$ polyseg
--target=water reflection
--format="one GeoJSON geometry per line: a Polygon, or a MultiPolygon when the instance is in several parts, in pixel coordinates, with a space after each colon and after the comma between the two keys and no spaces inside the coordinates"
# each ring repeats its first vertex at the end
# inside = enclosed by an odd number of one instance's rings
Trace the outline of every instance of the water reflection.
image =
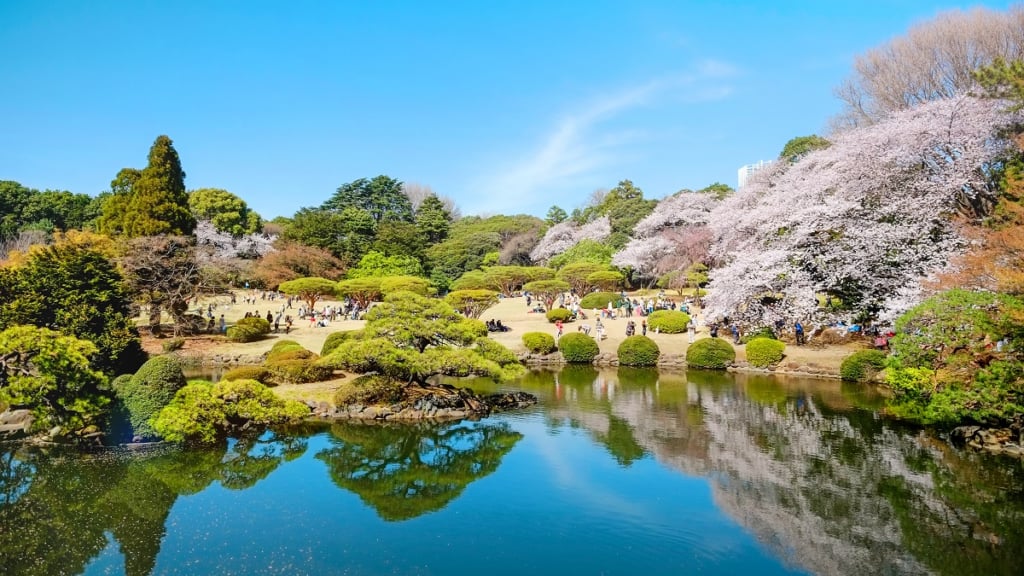
{"type": "MultiPolygon", "coordinates": [[[[501,525],[510,550],[517,550],[517,530],[529,532],[559,551],[566,550],[565,534],[593,555],[593,566],[608,560],[611,572],[628,572],[639,559],[626,550],[643,550],[641,558],[698,557],[715,536],[694,532],[694,540],[669,541],[699,519],[714,527],[707,513],[689,509],[677,486],[706,486],[733,533],[749,534],[791,569],[823,574],[1024,574],[1024,470],[1019,462],[955,450],[924,432],[882,419],[876,410],[885,399],[872,389],[824,381],[704,372],[673,373],[624,368],[607,371],[574,366],[559,372],[532,372],[517,385],[543,398],[535,412],[440,426],[369,426],[356,423],[283,431],[237,440],[216,450],[86,454],[0,446],[0,564],[5,574],[80,574],[114,539],[124,557],[126,574],[151,574],[169,529],[187,541],[187,528],[167,521],[179,498],[220,487],[278,499],[291,494],[287,509],[302,511],[294,516],[257,518],[252,531],[275,535],[274,543],[293,533],[315,566],[338,566],[339,557],[359,563],[359,545],[310,547],[307,543],[346,528],[382,543],[407,532],[409,539],[395,544],[402,551],[426,541],[418,529],[439,530],[476,517],[485,519],[462,534],[501,525]],[[571,488],[556,502],[543,499],[559,488],[532,481],[543,466],[540,448],[575,455],[573,473],[583,483],[600,483],[602,499],[574,499],[571,488]],[[609,511],[610,502],[637,498],[636,485],[654,491],[684,513],[630,524],[609,511]],[[480,497],[472,514],[448,514],[470,483],[491,475],[484,492],[522,496],[515,508],[501,508],[505,499],[480,497]],[[328,524],[346,504],[390,522],[428,516],[402,526],[364,521],[356,527],[328,524]],[[305,493],[268,477],[294,460],[296,475],[317,474],[323,483],[305,493]],[[619,550],[591,544],[613,533],[619,550]],[[332,484],[360,498],[334,498],[332,484]]],[[[196,528],[201,535],[218,534],[238,511],[225,502],[224,518],[196,528]]],[[[238,573],[261,571],[263,549],[252,548],[253,563],[234,566],[238,573]]],[[[185,557],[161,558],[160,566],[187,566],[185,557]]],[[[245,538],[213,550],[251,547],[245,538]]],[[[293,572],[318,571],[296,563],[293,572]]],[[[289,548],[280,557],[301,557],[289,548]]],[[[749,571],[758,572],[765,564],[752,564],[749,571]]]]}
{"type": "Polygon", "coordinates": [[[117,542],[125,559],[124,572],[129,575],[151,574],[163,539],[168,515],[178,496],[199,493],[216,481],[227,489],[247,489],[271,473],[283,461],[304,453],[308,441],[303,437],[282,437],[270,432],[258,437],[241,439],[219,449],[180,451],[162,447],[144,454],[110,451],[99,454],[9,446],[0,456],[0,527],[0,562],[5,574],[49,575],[81,573],[92,559],[108,546],[108,534],[117,542]]]}
{"type": "Polygon", "coordinates": [[[523,436],[505,422],[465,422],[446,426],[403,424],[385,425],[339,422],[331,427],[332,447],[319,452],[316,457],[327,464],[332,481],[341,488],[354,492],[384,520],[393,521],[410,519],[442,508],[459,496],[467,485],[494,472],[503,458],[523,436]]]}
{"type": "Polygon", "coordinates": [[[773,376],[691,372],[678,374],[622,369],[597,373],[588,369],[566,373],[536,372],[524,381],[528,387],[551,398],[547,412],[548,426],[582,426],[624,466],[645,453],[685,474],[709,477],[716,504],[791,566],[823,574],[1024,574],[1024,471],[1020,462],[955,450],[925,433],[883,419],[875,411],[885,400],[876,390],[821,380],[780,379],[773,376]]]}

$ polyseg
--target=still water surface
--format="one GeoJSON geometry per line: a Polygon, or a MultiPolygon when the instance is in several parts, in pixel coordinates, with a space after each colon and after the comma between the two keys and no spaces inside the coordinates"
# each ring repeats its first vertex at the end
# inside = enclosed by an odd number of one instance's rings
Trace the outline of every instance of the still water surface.
{"type": "MultiPolygon", "coordinates": [[[[268,433],[211,451],[83,454],[0,448],[0,571],[4,574],[437,574],[1024,574],[1024,471],[1018,461],[957,451],[917,430],[882,420],[875,411],[882,400],[869,390],[828,382],[739,375],[571,368],[560,373],[534,372],[514,386],[538,394],[542,403],[525,412],[442,426],[372,426],[343,423],[268,433]]],[[[476,389],[494,389],[493,383],[473,382],[476,389]]]]}

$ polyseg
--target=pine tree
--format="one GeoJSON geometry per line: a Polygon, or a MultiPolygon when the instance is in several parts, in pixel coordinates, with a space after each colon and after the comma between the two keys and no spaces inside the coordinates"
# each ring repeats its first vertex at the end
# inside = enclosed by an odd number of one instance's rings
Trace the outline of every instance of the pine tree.
{"type": "MultiPolygon", "coordinates": [[[[129,237],[139,237],[165,234],[188,235],[193,233],[196,223],[190,210],[184,183],[185,174],[181,167],[179,157],[169,136],[160,135],[150,149],[148,166],[123,186],[127,190],[115,192],[114,202],[108,202],[109,206],[105,206],[102,228],[111,232],[124,234],[129,237]],[[124,211],[119,217],[114,211],[124,211]]],[[[123,180],[127,170],[121,170],[115,183],[123,180]]]]}
{"type": "Polygon", "coordinates": [[[416,226],[426,237],[429,244],[435,244],[447,239],[452,219],[444,204],[437,196],[432,194],[423,200],[415,214],[416,226]]]}

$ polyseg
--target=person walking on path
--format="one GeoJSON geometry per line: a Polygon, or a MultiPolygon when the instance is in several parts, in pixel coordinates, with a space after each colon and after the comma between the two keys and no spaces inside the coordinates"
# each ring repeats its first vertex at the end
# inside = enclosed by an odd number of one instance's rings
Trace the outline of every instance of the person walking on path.
{"type": "Polygon", "coordinates": [[[796,344],[799,346],[805,344],[805,338],[804,329],[800,321],[796,321],[794,325],[794,329],[796,340],[796,344]]]}
{"type": "Polygon", "coordinates": [[[557,333],[556,334],[556,339],[560,338],[563,334],[563,324],[561,320],[557,320],[555,324],[557,333]]]}
{"type": "Polygon", "coordinates": [[[646,319],[642,319],[641,324],[642,335],[646,336],[647,332],[647,324],[646,319]]]}
{"type": "Polygon", "coordinates": [[[731,326],[731,332],[733,336],[734,340],[734,344],[740,344],[740,334],[738,326],[735,322],[731,326]]]}
{"type": "Polygon", "coordinates": [[[688,336],[688,342],[691,344],[695,342],[696,336],[696,324],[694,318],[691,317],[689,321],[687,326],[688,336]]]}

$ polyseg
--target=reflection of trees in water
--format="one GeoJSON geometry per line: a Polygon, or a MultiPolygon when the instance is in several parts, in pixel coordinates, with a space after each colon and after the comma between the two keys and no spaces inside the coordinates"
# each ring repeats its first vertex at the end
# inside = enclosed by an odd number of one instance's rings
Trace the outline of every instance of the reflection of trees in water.
{"type": "Polygon", "coordinates": [[[442,508],[459,496],[467,485],[494,472],[503,458],[523,436],[504,423],[464,421],[453,425],[443,426],[404,424],[368,424],[339,422],[332,426],[333,446],[315,455],[327,464],[332,480],[340,487],[355,493],[385,520],[393,521],[410,519],[442,508]]]}
{"type": "Polygon", "coordinates": [[[78,574],[108,545],[107,533],[117,541],[125,559],[125,572],[132,576],[152,573],[165,531],[165,524],[171,508],[179,495],[195,494],[216,481],[229,488],[246,488],[264,478],[286,458],[306,449],[306,438],[279,437],[269,433],[261,437],[241,440],[221,449],[180,451],[166,448],[143,454],[132,454],[114,451],[94,455],[11,447],[9,452],[0,453],[0,494],[16,495],[0,501],[0,564],[5,575],[27,575],[78,574]]]}
{"type": "Polygon", "coordinates": [[[956,452],[920,433],[880,419],[874,412],[855,408],[878,406],[878,396],[833,382],[785,380],[764,376],[714,376],[714,381],[704,382],[704,374],[696,371],[684,376],[664,374],[652,385],[647,377],[638,382],[621,372],[602,372],[591,384],[576,384],[574,394],[553,402],[549,415],[553,424],[566,419],[587,429],[598,441],[607,444],[610,429],[626,427],[637,446],[685,473],[709,476],[717,504],[782,558],[795,565],[822,574],[920,573],[977,574],[1024,573],[1024,484],[1021,466],[1001,466],[990,456],[956,452]]]}

